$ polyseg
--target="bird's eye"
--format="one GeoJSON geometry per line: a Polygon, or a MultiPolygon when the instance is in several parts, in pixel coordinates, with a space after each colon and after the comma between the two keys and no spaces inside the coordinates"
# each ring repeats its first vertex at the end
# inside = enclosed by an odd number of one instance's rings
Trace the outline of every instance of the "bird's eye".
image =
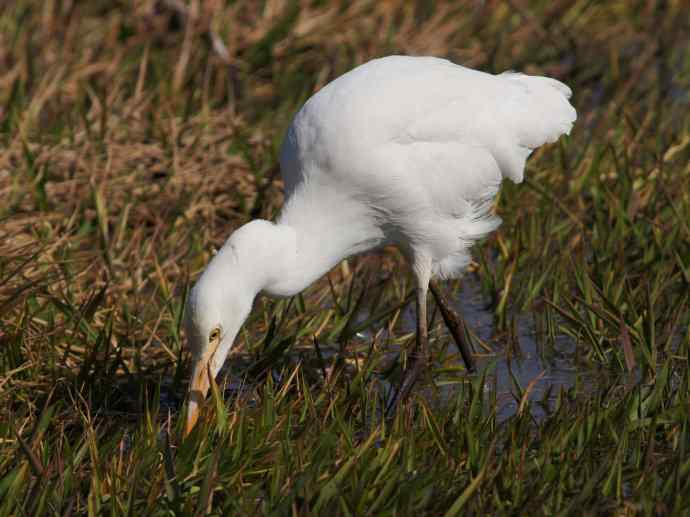
{"type": "Polygon", "coordinates": [[[209,336],[209,342],[213,342],[219,339],[220,337],[220,329],[218,328],[216,328],[212,330],[209,336]]]}

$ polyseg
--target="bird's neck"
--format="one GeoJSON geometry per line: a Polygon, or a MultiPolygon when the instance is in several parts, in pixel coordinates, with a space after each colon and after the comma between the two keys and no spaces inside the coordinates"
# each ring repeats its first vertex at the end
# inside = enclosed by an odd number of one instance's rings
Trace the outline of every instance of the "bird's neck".
{"type": "Polygon", "coordinates": [[[277,274],[271,275],[272,281],[264,286],[263,291],[272,296],[292,296],[302,291],[347,257],[364,252],[382,244],[384,240],[383,232],[378,228],[375,218],[363,208],[363,205],[336,192],[322,188],[303,187],[294,192],[286,204],[276,224],[277,229],[293,236],[288,247],[284,247],[279,253],[275,253],[276,263],[272,266],[277,274]]]}

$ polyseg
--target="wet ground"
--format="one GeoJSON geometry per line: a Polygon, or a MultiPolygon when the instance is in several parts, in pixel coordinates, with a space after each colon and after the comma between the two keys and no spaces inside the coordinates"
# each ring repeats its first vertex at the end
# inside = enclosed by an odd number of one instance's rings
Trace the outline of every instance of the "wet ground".
{"type": "Polygon", "coordinates": [[[546,344],[537,334],[533,317],[529,314],[516,314],[516,339],[519,345],[507,351],[505,336],[497,335],[494,316],[488,305],[489,301],[481,292],[481,287],[477,278],[469,274],[463,281],[454,302],[456,307],[477,335],[493,348],[493,354],[483,354],[479,356],[478,366],[480,370],[495,365],[487,379],[487,389],[495,386],[497,398],[499,419],[504,419],[516,412],[519,406],[519,392],[530,388],[528,396],[533,416],[538,419],[543,418],[553,404],[560,391],[573,389],[585,393],[607,373],[592,366],[591,362],[583,360],[583,352],[571,336],[561,335],[557,336],[554,343],[546,344]],[[519,388],[515,386],[516,380],[519,388]]]}
{"type": "MultiPolygon", "coordinates": [[[[520,394],[528,390],[529,406],[534,418],[539,420],[548,414],[561,390],[574,390],[578,393],[587,393],[607,376],[607,372],[596,368],[591,361],[583,359],[584,351],[578,347],[574,339],[565,335],[557,336],[555,342],[546,344],[537,334],[533,316],[529,314],[516,314],[516,330],[512,345],[507,345],[508,339],[496,331],[494,315],[490,307],[488,298],[482,294],[479,281],[474,275],[467,275],[451,300],[476,335],[490,347],[491,351],[479,350],[476,356],[478,371],[487,370],[486,383],[487,401],[495,388],[499,420],[503,420],[514,414],[519,408],[520,394]]],[[[223,379],[227,397],[246,390],[241,377],[231,373],[227,364],[218,379],[223,379]]],[[[416,326],[414,310],[411,303],[402,316],[402,330],[412,332],[416,326]]],[[[449,399],[457,388],[457,383],[439,383],[441,395],[449,399]]],[[[324,343],[321,347],[321,352],[328,365],[338,348],[324,343]]],[[[363,342],[370,342],[377,329],[373,328],[357,334],[357,338],[363,342]]],[[[382,380],[383,390],[392,394],[391,385],[382,380]]],[[[457,349],[451,339],[449,353],[457,355],[457,349]]],[[[392,348],[386,355],[394,359],[399,352],[392,348]]],[[[171,405],[178,405],[170,399],[171,405]]]]}

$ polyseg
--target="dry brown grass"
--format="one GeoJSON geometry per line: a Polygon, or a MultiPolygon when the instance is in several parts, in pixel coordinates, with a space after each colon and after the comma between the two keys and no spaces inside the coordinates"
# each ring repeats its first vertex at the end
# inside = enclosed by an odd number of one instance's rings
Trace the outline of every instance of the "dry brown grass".
{"type": "MultiPolygon", "coordinates": [[[[0,500],[10,491],[40,509],[39,492],[61,513],[109,503],[141,512],[162,503],[172,510],[206,504],[227,512],[251,509],[261,500],[263,510],[366,509],[386,490],[395,495],[376,503],[392,512],[440,511],[466,503],[475,513],[528,511],[543,512],[582,508],[628,514],[686,508],[688,461],[686,394],[690,219],[690,129],[687,112],[690,83],[690,7],[685,0],[642,1],[336,1],[18,0],[0,5],[0,500]],[[369,358],[408,341],[399,307],[409,288],[400,257],[392,250],[345,264],[289,305],[261,300],[241,339],[251,360],[278,357],[276,368],[296,371],[294,391],[257,375],[257,393],[276,393],[283,406],[260,394],[257,409],[235,403],[229,425],[221,403],[208,413],[204,429],[216,430],[192,443],[161,446],[155,435],[167,417],[151,408],[162,385],[170,398],[183,397],[186,365],[179,325],[184,291],[232,229],[253,217],[273,217],[283,203],[276,151],[292,114],[310,94],[359,62],[390,53],[433,54],[491,72],[513,69],[558,77],[573,87],[580,120],[571,138],[534,155],[526,186],[505,186],[498,203],[505,226],[479,249],[474,270],[496,314],[497,336],[491,347],[518,347],[514,311],[529,310],[549,344],[565,333],[578,343],[583,359],[619,374],[636,361],[639,378],[567,398],[546,424],[534,424],[526,411],[501,428],[461,375],[457,412],[478,411],[484,416],[458,424],[452,415],[420,403],[415,414],[367,436],[372,396],[369,358]],[[315,336],[326,346],[339,339],[364,291],[377,294],[366,300],[368,312],[389,311],[374,327],[389,330],[388,343],[354,343],[352,382],[334,383],[325,395],[308,364],[315,336]],[[56,471],[72,454],[65,443],[89,449],[89,460],[71,467],[77,482],[70,484],[56,471]],[[339,496],[331,480],[356,451],[371,461],[353,465],[339,496]],[[302,355],[288,357],[262,340],[275,320],[283,323],[274,339],[302,355]],[[171,484],[167,455],[175,450],[180,486],[171,484]],[[369,477],[367,468],[379,469],[378,450],[392,466],[369,477]],[[366,450],[368,437],[380,432],[383,446],[366,450]],[[505,451],[523,451],[497,458],[490,453],[497,442],[505,451]],[[637,403],[645,408],[639,419],[627,421],[637,403]],[[252,449],[238,438],[243,432],[258,441],[252,449]],[[33,454],[52,474],[37,474],[33,454]],[[589,440],[590,448],[572,438],[575,429],[589,440]],[[312,415],[297,425],[291,419],[299,413],[312,415]],[[484,490],[465,493],[480,478],[484,490]],[[620,443],[629,443],[630,455],[617,451],[620,443]],[[625,495],[625,482],[642,496],[625,495]],[[561,447],[574,451],[573,457],[559,456],[561,447]]],[[[445,334],[438,328],[433,339],[441,349],[445,334]]],[[[0,501],[0,515],[19,508],[0,501]]]]}

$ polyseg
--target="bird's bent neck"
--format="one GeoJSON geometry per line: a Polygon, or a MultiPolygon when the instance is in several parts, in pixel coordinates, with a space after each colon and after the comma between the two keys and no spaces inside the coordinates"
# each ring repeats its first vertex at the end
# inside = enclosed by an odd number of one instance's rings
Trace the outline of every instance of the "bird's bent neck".
{"type": "Polygon", "coordinates": [[[337,193],[320,188],[312,190],[305,187],[292,194],[275,225],[276,231],[292,236],[290,240],[281,239],[282,249],[273,250],[274,263],[268,266],[273,270],[269,282],[263,286],[262,291],[272,296],[292,296],[302,291],[344,259],[352,255],[366,251],[382,244],[384,238],[383,233],[360,203],[345,198],[337,193]]]}

